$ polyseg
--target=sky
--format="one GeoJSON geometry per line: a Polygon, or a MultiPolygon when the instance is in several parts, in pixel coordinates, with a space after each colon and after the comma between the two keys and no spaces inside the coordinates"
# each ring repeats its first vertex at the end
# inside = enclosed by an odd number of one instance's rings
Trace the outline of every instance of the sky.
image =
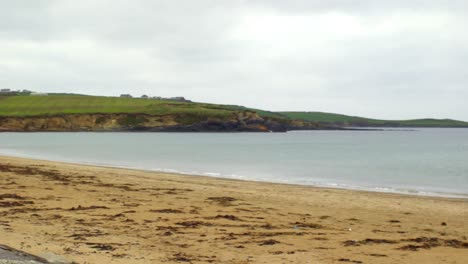
{"type": "Polygon", "coordinates": [[[62,92],[117,96],[123,93],[168,97],[183,96],[194,101],[241,105],[275,111],[321,111],[388,119],[405,119],[429,117],[468,120],[468,1],[464,0],[288,0],[147,0],[14,0],[0,0],[0,88],[25,89],[43,92],[62,92]]]}

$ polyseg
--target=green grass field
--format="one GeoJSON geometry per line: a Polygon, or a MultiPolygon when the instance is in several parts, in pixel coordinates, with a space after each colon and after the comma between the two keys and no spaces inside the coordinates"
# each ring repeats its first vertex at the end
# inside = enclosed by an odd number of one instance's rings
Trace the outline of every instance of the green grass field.
{"type": "Polygon", "coordinates": [[[448,119],[425,119],[403,120],[386,120],[372,119],[360,117],[329,113],[319,112],[279,112],[289,118],[310,121],[314,121],[327,124],[333,124],[345,126],[367,126],[410,127],[468,127],[468,122],[448,119]]]}
{"type": "Polygon", "coordinates": [[[230,115],[236,109],[233,107],[222,107],[215,105],[169,101],[133,98],[106,97],[71,95],[50,95],[48,96],[14,96],[0,97],[0,115],[5,116],[35,116],[44,115],[98,113],[141,113],[158,115],[175,114],[183,114],[187,113],[205,116],[213,116],[222,117],[230,115]]]}
{"type": "Polygon", "coordinates": [[[216,117],[221,118],[230,116],[233,112],[250,110],[257,112],[261,115],[267,117],[286,118],[281,115],[276,113],[266,111],[249,109],[241,106],[225,105],[161,100],[149,99],[111,97],[76,95],[53,94],[46,96],[0,96],[0,116],[37,116],[48,115],[71,114],[112,113],[141,113],[155,115],[171,115],[171,114],[196,116],[203,117],[216,117]]]}
{"type": "Polygon", "coordinates": [[[233,113],[241,111],[248,111],[257,112],[260,116],[278,119],[295,119],[344,126],[389,126],[396,127],[400,126],[417,127],[468,127],[468,122],[446,119],[441,120],[437,119],[400,120],[382,120],[336,114],[317,112],[273,112],[233,105],[222,105],[202,103],[173,101],[149,99],[94,96],[62,94],[51,94],[47,96],[30,96],[26,95],[8,96],[0,96],[0,116],[15,116],[19,117],[70,114],[122,113],[139,113],[155,115],[178,115],[182,118],[201,120],[208,117],[225,118],[232,116],[233,113]]]}

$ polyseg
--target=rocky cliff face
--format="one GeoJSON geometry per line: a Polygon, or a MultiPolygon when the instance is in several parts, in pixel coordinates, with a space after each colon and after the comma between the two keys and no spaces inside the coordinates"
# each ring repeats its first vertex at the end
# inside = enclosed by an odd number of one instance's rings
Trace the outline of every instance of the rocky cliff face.
{"type": "Polygon", "coordinates": [[[167,115],[129,114],[71,114],[51,116],[17,117],[0,117],[0,131],[111,131],[207,131],[218,131],[222,132],[247,131],[267,132],[271,131],[278,132],[290,130],[307,129],[319,129],[318,124],[311,122],[284,120],[278,120],[259,116],[257,113],[245,111],[234,113],[230,116],[223,118],[204,118],[200,117],[195,114],[179,115],[167,115]]]}

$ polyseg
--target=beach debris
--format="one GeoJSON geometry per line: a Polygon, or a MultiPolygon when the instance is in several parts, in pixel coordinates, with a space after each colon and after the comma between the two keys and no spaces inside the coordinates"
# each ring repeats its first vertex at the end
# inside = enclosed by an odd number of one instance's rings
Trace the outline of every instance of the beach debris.
{"type": "Polygon", "coordinates": [[[213,224],[207,222],[197,221],[184,221],[182,222],[178,222],[175,224],[180,225],[186,227],[196,228],[200,226],[212,226],[213,224]]]}
{"type": "Polygon", "coordinates": [[[23,200],[27,199],[23,197],[16,194],[0,194],[0,200],[9,199],[23,200]]]}
{"type": "Polygon", "coordinates": [[[113,215],[112,218],[125,217],[125,214],[121,213],[120,213],[113,215]]]}
{"type": "Polygon", "coordinates": [[[431,246],[427,244],[419,245],[415,245],[409,244],[411,245],[407,245],[397,248],[397,249],[401,250],[414,251],[418,251],[420,249],[430,249],[431,247],[431,246]]]}
{"type": "Polygon", "coordinates": [[[183,211],[175,209],[152,209],[148,211],[151,211],[149,212],[158,213],[183,213],[183,211]]]}
{"type": "Polygon", "coordinates": [[[346,246],[356,246],[372,244],[393,244],[398,243],[397,241],[384,239],[368,239],[370,238],[364,240],[358,241],[360,240],[348,240],[343,242],[343,245],[346,246]]]}
{"type": "Polygon", "coordinates": [[[34,204],[34,202],[32,201],[25,201],[26,198],[18,195],[16,194],[11,194],[5,193],[7,194],[0,194],[0,207],[14,207],[23,206],[29,204],[34,204]],[[18,201],[10,201],[12,200],[20,200],[18,201]],[[2,201],[6,199],[8,201],[2,201]]]}
{"type": "Polygon", "coordinates": [[[124,258],[130,256],[127,254],[112,254],[112,257],[117,258],[124,258]]]}
{"type": "Polygon", "coordinates": [[[311,223],[297,222],[293,222],[295,223],[291,223],[295,228],[296,229],[301,228],[305,228],[320,229],[325,227],[319,224],[311,223]]]}
{"type": "Polygon", "coordinates": [[[192,260],[187,254],[183,253],[179,253],[181,252],[174,254],[173,253],[173,258],[170,260],[181,262],[191,262],[192,260]]]}
{"type": "Polygon", "coordinates": [[[356,240],[348,240],[343,242],[344,246],[358,246],[360,245],[358,241],[356,240]]]}
{"type": "Polygon", "coordinates": [[[232,204],[232,202],[237,201],[237,199],[232,197],[228,197],[222,196],[224,197],[208,197],[207,200],[211,201],[216,202],[221,205],[226,206],[231,206],[232,204]]]}
{"type": "Polygon", "coordinates": [[[73,238],[75,240],[87,240],[87,238],[92,237],[96,237],[108,235],[109,234],[98,229],[94,229],[96,230],[83,230],[80,232],[75,232],[67,237],[73,238]]]}
{"type": "Polygon", "coordinates": [[[270,245],[274,245],[280,243],[282,243],[278,241],[273,239],[267,239],[269,240],[262,241],[258,244],[261,246],[270,245]]]}
{"type": "Polygon", "coordinates": [[[266,223],[266,224],[259,226],[262,228],[269,230],[276,228],[275,227],[269,223],[266,223]]]}
{"type": "Polygon", "coordinates": [[[442,226],[447,226],[447,223],[446,222],[442,222],[441,225],[442,226]]]}
{"type": "Polygon", "coordinates": [[[128,207],[137,207],[141,205],[138,203],[123,203],[123,206],[128,207]]]}
{"type": "Polygon", "coordinates": [[[34,204],[34,202],[32,201],[0,201],[0,207],[14,207],[23,206],[29,204],[34,204]]]}
{"type": "Polygon", "coordinates": [[[346,258],[341,258],[337,260],[340,262],[347,262],[359,264],[364,262],[357,260],[353,260],[346,258]]]}
{"type": "Polygon", "coordinates": [[[419,244],[411,244],[407,245],[397,248],[397,249],[401,250],[405,250],[416,251],[420,249],[429,249],[435,247],[440,247],[442,246],[456,248],[468,248],[468,242],[460,241],[461,240],[451,239],[447,240],[435,237],[417,237],[419,238],[402,239],[398,241],[397,240],[377,239],[370,239],[370,238],[363,240],[348,240],[343,242],[343,246],[356,246],[376,244],[395,244],[405,242],[413,242],[419,244]]]}
{"type": "Polygon", "coordinates": [[[114,247],[108,244],[94,243],[85,243],[88,245],[92,248],[97,249],[103,251],[114,251],[115,249],[114,247]]]}
{"type": "Polygon", "coordinates": [[[104,206],[98,206],[94,205],[86,207],[84,206],[78,205],[78,207],[73,207],[68,210],[74,211],[79,210],[84,210],[101,209],[109,209],[108,207],[104,206]]]}
{"type": "Polygon", "coordinates": [[[218,215],[213,218],[218,219],[225,219],[233,221],[241,221],[241,219],[233,215],[218,215]]]}
{"type": "Polygon", "coordinates": [[[421,243],[418,245],[411,244],[403,246],[397,249],[401,250],[405,250],[416,251],[420,249],[429,249],[435,247],[440,247],[442,246],[456,248],[468,248],[468,242],[460,241],[461,240],[452,239],[446,240],[434,237],[417,237],[419,238],[407,239],[403,239],[400,241],[405,242],[412,242],[421,243]]]}
{"type": "Polygon", "coordinates": [[[169,231],[167,231],[163,233],[162,236],[169,236],[173,235],[173,233],[169,231]]]}

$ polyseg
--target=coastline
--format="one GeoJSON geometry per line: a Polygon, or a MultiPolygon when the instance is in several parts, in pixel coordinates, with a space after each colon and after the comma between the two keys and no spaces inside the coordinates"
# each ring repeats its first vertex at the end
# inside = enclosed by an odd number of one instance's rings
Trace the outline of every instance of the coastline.
{"type": "Polygon", "coordinates": [[[421,196],[349,190],[264,182],[258,182],[203,176],[192,176],[131,169],[84,165],[0,156],[0,220],[0,243],[39,255],[46,250],[80,263],[275,263],[279,262],[302,263],[411,263],[462,263],[468,249],[467,231],[468,203],[466,199],[421,196]]]}
{"type": "Polygon", "coordinates": [[[248,178],[236,175],[225,175],[214,172],[192,172],[180,171],[173,169],[151,169],[132,166],[121,166],[114,164],[110,164],[97,162],[75,161],[64,159],[58,159],[54,158],[46,159],[36,157],[38,156],[21,153],[4,152],[0,154],[0,159],[3,157],[7,158],[10,157],[22,159],[26,159],[49,162],[78,165],[108,168],[124,169],[152,173],[181,175],[195,177],[206,177],[223,180],[231,180],[251,182],[266,183],[279,184],[317,188],[333,189],[377,193],[384,193],[400,195],[404,195],[428,197],[454,198],[457,199],[468,199],[468,194],[443,192],[426,191],[409,189],[395,188],[378,186],[370,187],[366,187],[355,185],[349,185],[334,183],[322,183],[318,182],[310,183],[299,183],[289,182],[273,181],[269,179],[248,179],[248,178]]]}

